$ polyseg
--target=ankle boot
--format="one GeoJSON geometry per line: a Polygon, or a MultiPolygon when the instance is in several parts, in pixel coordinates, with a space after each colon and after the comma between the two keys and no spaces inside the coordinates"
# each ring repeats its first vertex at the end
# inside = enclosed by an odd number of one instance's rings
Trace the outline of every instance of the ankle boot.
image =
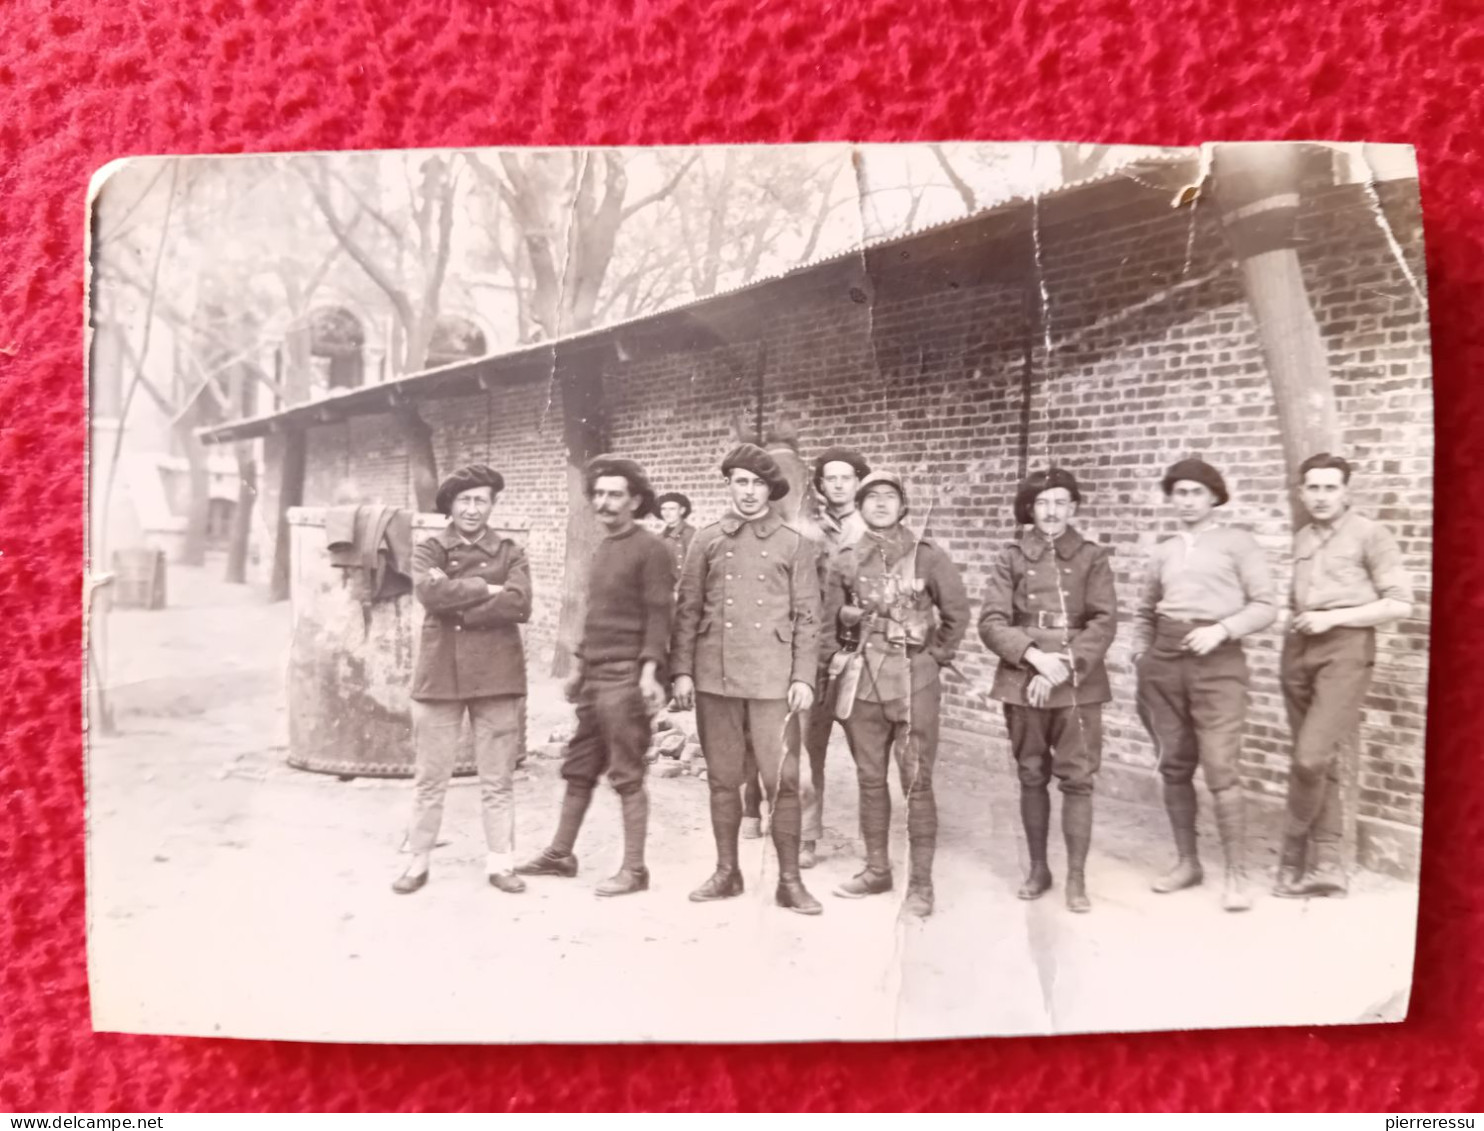
{"type": "Polygon", "coordinates": [[[1217,825],[1225,859],[1225,871],[1222,905],[1225,910],[1234,912],[1249,910],[1253,904],[1247,885],[1245,842],[1245,807],[1240,784],[1213,795],[1217,825]]]}
{"type": "Polygon", "coordinates": [[[934,893],[932,875],[936,844],[936,837],[918,836],[909,839],[909,882],[902,909],[902,914],[918,918],[930,917],[934,909],[934,893]]]}
{"type": "Polygon", "coordinates": [[[799,841],[797,831],[779,829],[775,826],[773,836],[779,862],[779,878],[775,898],[778,906],[806,915],[812,916],[822,914],[822,905],[803,885],[798,865],[799,841]]]}
{"type": "Polygon", "coordinates": [[[742,895],[744,889],[743,878],[738,863],[738,833],[741,822],[741,798],[736,790],[713,788],[710,793],[711,816],[717,851],[717,865],[715,873],[688,897],[691,901],[700,902],[713,901],[742,895]]]}
{"type": "Polygon", "coordinates": [[[1304,878],[1308,848],[1308,835],[1286,832],[1283,839],[1279,857],[1277,876],[1272,891],[1273,896],[1280,898],[1300,898],[1300,886],[1304,878]]]}
{"type": "Polygon", "coordinates": [[[890,797],[886,790],[866,789],[860,790],[860,826],[866,853],[865,868],[852,878],[838,885],[833,893],[844,898],[857,898],[889,892],[893,886],[889,854],[890,797]]]}
{"type": "Polygon", "coordinates": [[[529,860],[515,866],[514,872],[520,875],[538,875],[571,878],[576,876],[578,871],[578,859],[572,854],[559,855],[554,849],[548,847],[529,860]]]}
{"type": "Polygon", "coordinates": [[[1063,795],[1062,812],[1062,825],[1067,854],[1067,876],[1065,898],[1068,910],[1075,913],[1086,913],[1092,909],[1086,890],[1085,866],[1090,847],[1093,821],[1093,799],[1091,794],[1068,794],[1063,795]]]}
{"type": "Polygon", "coordinates": [[[1194,783],[1166,783],[1164,787],[1164,799],[1177,853],[1177,862],[1174,868],[1151,883],[1152,890],[1158,893],[1168,893],[1199,885],[1203,880],[1203,873],[1198,856],[1196,823],[1197,799],[1194,783]]]}
{"type": "Polygon", "coordinates": [[[624,841],[623,863],[618,873],[598,886],[595,892],[600,896],[615,896],[647,890],[650,876],[643,862],[649,810],[649,799],[641,784],[638,789],[620,795],[624,841]]]}
{"type": "Polygon", "coordinates": [[[572,858],[576,840],[591,802],[593,791],[592,787],[568,781],[566,786],[559,818],[558,828],[550,845],[550,855],[555,858],[572,858]]]}
{"type": "Polygon", "coordinates": [[[1345,898],[1348,893],[1348,879],[1341,859],[1340,844],[1336,841],[1325,841],[1314,844],[1315,860],[1314,868],[1302,880],[1297,887],[1297,895],[1305,897],[1345,898]]]}
{"type": "Polygon", "coordinates": [[[1047,851],[1050,816],[1050,798],[1046,787],[1029,787],[1022,785],[1019,794],[1021,818],[1026,838],[1029,864],[1025,879],[1017,894],[1018,898],[1025,900],[1037,899],[1053,886],[1053,879],[1047,863],[1047,851]]]}

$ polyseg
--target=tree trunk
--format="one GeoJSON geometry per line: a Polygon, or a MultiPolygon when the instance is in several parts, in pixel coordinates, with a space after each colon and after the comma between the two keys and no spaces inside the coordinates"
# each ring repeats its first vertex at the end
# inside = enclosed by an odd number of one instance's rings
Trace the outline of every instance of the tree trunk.
{"type": "Polygon", "coordinates": [[[288,512],[291,507],[301,506],[303,502],[307,457],[307,438],[304,429],[296,428],[286,432],[281,472],[273,567],[270,588],[270,601],[287,600],[291,594],[291,555],[292,533],[288,520],[288,512]]]}
{"type": "Polygon", "coordinates": [[[433,512],[436,508],[436,495],[439,481],[431,428],[421,417],[415,407],[406,407],[397,410],[394,415],[402,435],[409,462],[410,488],[416,508],[419,512],[433,512]]]}
{"type": "Polygon", "coordinates": [[[243,442],[236,445],[239,486],[239,494],[232,520],[225,577],[226,582],[242,584],[247,582],[247,563],[252,525],[252,519],[257,493],[257,467],[254,459],[252,442],[243,442]]]}
{"type": "Polygon", "coordinates": [[[210,480],[207,452],[194,434],[203,397],[198,397],[188,411],[174,424],[175,432],[188,466],[189,499],[187,513],[187,522],[181,558],[182,564],[194,566],[205,565],[210,507],[210,480]]]}
{"type": "Polygon", "coordinates": [[[567,462],[566,472],[568,512],[562,598],[552,670],[554,677],[567,676],[585,619],[587,578],[592,557],[600,536],[584,488],[584,471],[587,461],[605,449],[601,368],[579,373],[558,366],[567,462]]]}

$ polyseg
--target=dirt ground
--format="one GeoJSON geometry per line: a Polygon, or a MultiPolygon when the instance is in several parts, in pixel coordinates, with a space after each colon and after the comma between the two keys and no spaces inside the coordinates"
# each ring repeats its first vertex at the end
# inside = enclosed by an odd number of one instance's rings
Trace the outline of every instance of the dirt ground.
{"type": "MultiPolygon", "coordinates": [[[[248,1037],[399,1042],[864,1039],[1399,1020],[1406,1012],[1416,915],[1415,886],[1364,874],[1347,901],[1279,901],[1266,896],[1268,849],[1255,909],[1239,916],[1221,912],[1215,883],[1171,896],[1154,896],[1147,884],[1171,854],[1161,814],[1100,798],[1089,878],[1093,914],[1067,915],[1058,890],[1030,905],[1014,898],[1022,862],[1013,779],[1008,766],[956,763],[940,772],[937,913],[926,922],[898,922],[896,895],[846,902],[828,893],[858,869],[854,770],[839,733],[831,750],[821,862],[804,876],[826,913],[806,919],[773,906],[776,863],[765,841],[743,841],[746,896],[703,906],[685,899],[714,864],[704,780],[651,778],[650,891],[605,901],[591,891],[619,862],[618,803],[606,789],[595,801],[577,848],[582,867],[576,879],[531,878],[525,895],[505,895],[486,885],[474,781],[455,780],[429,886],[409,898],[390,892],[412,789],[406,780],[344,780],[288,768],[282,683],[290,610],[249,589],[216,583],[217,565],[205,570],[172,569],[172,608],[111,614],[106,678],[118,733],[90,741],[90,952],[95,1024],[103,1029],[248,1037]]],[[[517,774],[518,852],[536,851],[551,835],[561,788],[557,760],[532,757],[517,774]]],[[[531,688],[531,744],[571,719],[552,680],[531,688]]],[[[906,873],[901,798],[894,804],[894,851],[900,884],[906,873]]]]}

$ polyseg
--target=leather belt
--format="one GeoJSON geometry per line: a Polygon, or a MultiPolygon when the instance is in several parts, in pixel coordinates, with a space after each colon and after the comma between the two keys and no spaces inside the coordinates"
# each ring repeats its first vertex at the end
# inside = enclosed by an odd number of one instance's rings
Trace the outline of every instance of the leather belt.
{"type": "Polygon", "coordinates": [[[1062,613],[1054,613],[1043,610],[1038,610],[1033,613],[1017,613],[1014,619],[1014,625],[1021,627],[1034,627],[1042,629],[1080,629],[1085,626],[1083,621],[1078,618],[1070,617],[1062,613]]]}

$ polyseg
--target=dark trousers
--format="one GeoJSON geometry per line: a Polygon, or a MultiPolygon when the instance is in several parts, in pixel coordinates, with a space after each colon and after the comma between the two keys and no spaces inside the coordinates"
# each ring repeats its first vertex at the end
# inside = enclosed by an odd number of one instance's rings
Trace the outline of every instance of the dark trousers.
{"type": "Polygon", "coordinates": [[[858,771],[863,835],[870,836],[871,815],[879,815],[884,829],[890,810],[888,775],[889,762],[895,757],[908,809],[908,839],[933,841],[937,831],[937,814],[932,781],[939,739],[941,688],[936,682],[914,692],[911,697],[878,703],[857,698],[843,727],[858,771]]]}
{"type": "Polygon", "coordinates": [[[577,727],[564,756],[561,775],[570,784],[591,791],[605,770],[616,792],[622,795],[642,789],[646,770],[645,756],[652,737],[649,717],[638,686],[639,663],[625,661],[591,665],[585,671],[580,697],[576,706],[577,727]]]}
{"type": "Polygon", "coordinates": [[[1160,618],[1153,643],[1138,665],[1137,711],[1155,746],[1159,772],[1167,785],[1189,786],[1199,765],[1208,788],[1215,794],[1238,785],[1241,742],[1247,706],[1249,673],[1241,642],[1228,640],[1202,657],[1181,651],[1181,640],[1198,625],[1160,618]]]}
{"type": "Polygon", "coordinates": [[[1287,836],[1297,839],[1308,837],[1316,844],[1337,844],[1341,838],[1342,810],[1339,757],[1346,740],[1357,733],[1374,666],[1376,636],[1372,628],[1339,627],[1319,635],[1290,634],[1285,638],[1280,667],[1280,679],[1293,739],[1292,761],[1288,789],[1287,836]]]}
{"type": "Polygon", "coordinates": [[[706,762],[708,783],[715,813],[717,798],[737,799],[749,761],[755,762],[763,790],[772,806],[773,831],[798,837],[800,825],[798,747],[786,741],[784,731],[789,712],[785,699],[749,699],[697,692],[698,735],[706,762]]]}
{"type": "MultiPolygon", "coordinates": [[[[804,775],[804,757],[800,756],[801,839],[812,843],[823,838],[823,806],[826,758],[831,732],[834,726],[835,682],[828,679],[828,663],[819,666],[815,687],[817,697],[814,705],[791,723],[786,741],[798,755],[801,735],[803,751],[807,758],[809,773],[804,775]]],[[[751,818],[760,818],[763,790],[755,763],[749,762],[744,771],[744,816],[751,818]]]]}
{"type": "Polygon", "coordinates": [[[1093,792],[1095,776],[1100,767],[1102,739],[1102,707],[1100,703],[1054,708],[1041,708],[1006,703],[1004,713],[1021,789],[1045,790],[1054,775],[1062,794],[1089,795],[1093,792]]]}

